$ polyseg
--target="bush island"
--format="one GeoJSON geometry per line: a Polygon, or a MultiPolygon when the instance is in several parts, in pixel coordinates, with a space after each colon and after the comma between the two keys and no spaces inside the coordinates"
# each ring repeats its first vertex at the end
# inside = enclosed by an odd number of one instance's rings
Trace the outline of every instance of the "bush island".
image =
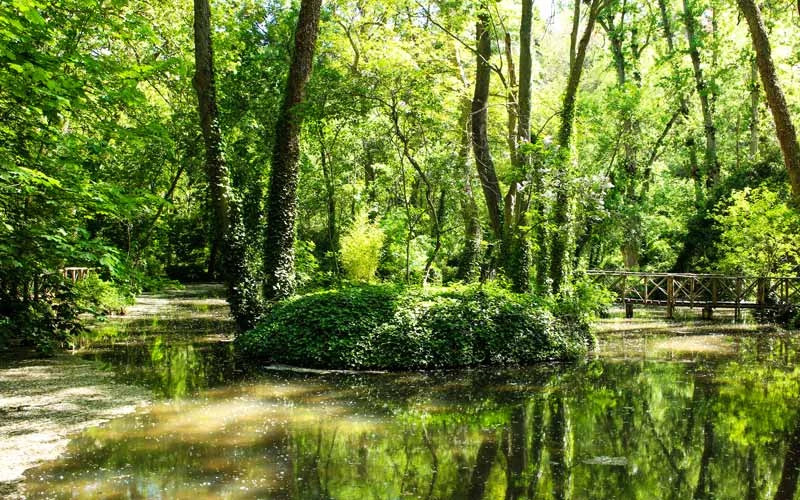
{"type": "Polygon", "coordinates": [[[300,296],[275,305],[266,313],[259,326],[236,338],[237,351],[246,359],[255,362],[276,362],[316,368],[381,369],[426,369],[494,364],[523,364],[556,359],[574,359],[585,353],[593,341],[586,322],[577,318],[556,318],[547,307],[526,296],[516,295],[498,288],[473,286],[426,289],[406,289],[389,285],[350,286],[350,287],[300,296]]]}

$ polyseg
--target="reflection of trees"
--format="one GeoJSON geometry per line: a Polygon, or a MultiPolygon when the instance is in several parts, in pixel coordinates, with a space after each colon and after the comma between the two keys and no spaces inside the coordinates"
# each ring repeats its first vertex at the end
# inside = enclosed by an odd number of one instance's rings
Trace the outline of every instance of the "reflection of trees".
{"type": "Polygon", "coordinates": [[[531,422],[531,457],[529,463],[531,466],[531,472],[529,475],[529,482],[527,492],[529,498],[535,498],[539,479],[542,460],[542,454],[544,443],[544,417],[545,401],[543,397],[539,396],[534,396],[533,412],[531,422]]]}
{"type": "Polygon", "coordinates": [[[550,399],[550,423],[548,431],[548,448],[550,459],[550,466],[553,483],[553,497],[557,500],[562,500],[568,497],[569,491],[569,473],[570,475],[567,452],[567,431],[566,410],[563,398],[559,393],[550,399]]]}
{"type": "MultiPolygon", "coordinates": [[[[247,417],[231,412],[231,421],[210,435],[187,436],[171,429],[169,419],[159,414],[134,426],[136,433],[112,427],[80,442],[72,458],[42,475],[59,484],[58,477],[85,479],[97,471],[137,478],[124,487],[142,493],[157,484],[159,488],[230,481],[213,491],[222,496],[238,477],[259,477],[263,484],[254,490],[262,496],[301,499],[364,498],[503,498],[514,500],[584,498],[791,498],[795,493],[800,463],[800,421],[795,404],[800,384],[800,371],[788,371],[778,362],[712,362],[699,359],[694,363],[641,362],[637,363],[592,362],[556,370],[425,375],[341,376],[276,375],[256,387],[292,387],[297,393],[259,396],[264,412],[247,417]],[[284,408],[276,417],[265,409],[284,408]]],[[[165,346],[160,364],[175,368],[192,364],[165,346]]],[[[229,393],[218,404],[238,399],[229,393]]]]}
{"type": "Polygon", "coordinates": [[[468,496],[468,500],[479,500],[483,499],[487,481],[498,452],[498,444],[495,435],[491,434],[484,437],[479,446],[475,465],[473,469],[468,496]]]}
{"type": "Polygon", "coordinates": [[[522,404],[511,410],[510,421],[505,432],[504,449],[507,464],[506,471],[506,499],[515,500],[521,498],[525,489],[524,474],[527,462],[527,452],[528,430],[526,424],[526,406],[522,404]]]}
{"type": "MultiPolygon", "coordinates": [[[[180,336],[181,332],[185,334],[192,326],[202,332],[212,327],[199,320],[193,324],[183,321],[173,321],[151,322],[147,333],[146,342],[129,339],[123,344],[115,345],[113,349],[89,353],[85,356],[105,364],[109,369],[113,369],[121,379],[129,383],[143,384],[153,389],[157,395],[167,398],[182,398],[196,393],[203,389],[222,384],[232,379],[235,366],[233,347],[231,343],[194,344],[189,340],[180,336]]],[[[135,320],[129,328],[134,330],[146,327],[139,325],[145,320],[135,320]]],[[[217,325],[213,320],[209,325],[217,325]]]]}
{"type": "Polygon", "coordinates": [[[696,487],[694,493],[693,498],[697,500],[702,500],[714,498],[714,485],[710,471],[710,464],[714,451],[714,425],[710,415],[705,418],[703,425],[703,445],[699,467],[699,473],[696,487]]]}
{"type": "Polygon", "coordinates": [[[800,416],[798,416],[793,430],[790,435],[781,475],[777,490],[775,496],[775,500],[793,500],[797,488],[798,476],[800,472],[800,416]]]}

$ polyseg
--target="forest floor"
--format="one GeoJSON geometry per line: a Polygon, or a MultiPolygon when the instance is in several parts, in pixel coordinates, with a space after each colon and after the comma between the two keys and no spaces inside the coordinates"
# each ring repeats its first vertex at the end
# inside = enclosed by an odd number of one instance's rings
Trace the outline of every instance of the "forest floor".
{"type": "MultiPolygon", "coordinates": [[[[42,462],[56,458],[64,452],[71,437],[85,429],[129,413],[151,402],[152,391],[139,385],[125,384],[115,379],[115,374],[96,362],[84,359],[66,350],[51,358],[35,358],[29,353],[0,354],[0,455],[2,462],[0,469],[0,498],[25,498],[20,488],[24,472],[42,462]]],[[[138,324],[155,319],[180,317],[190,315],[194,318],[212,317],[226,303],[220,296],[222,288],[215,285],[192,285],[183,290],[172,290],[159,294],[147,294],[137,299],[136,304],[129,308],[124,316],[110,318],[105,324],[138,324]],[[206,312],[197,307],[198,297],[209,297],[200,304],[218,306],[206,312]]]]}

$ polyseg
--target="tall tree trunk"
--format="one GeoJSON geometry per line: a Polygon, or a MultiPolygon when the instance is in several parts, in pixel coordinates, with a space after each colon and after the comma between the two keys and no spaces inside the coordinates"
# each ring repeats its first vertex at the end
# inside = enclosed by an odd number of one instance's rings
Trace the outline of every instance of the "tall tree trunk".
{"type": "MultiPolygon", "coordinates": [[[[662,24],[667,42],[669,54],[670,57],[674,57],[676,53],[674,42],[675,35],[672,28],[670,11],[668,9],[667,0],[658,0],[659,8],[662,20],[662,24]]],[[[694,179],[698,182],[696,177],[699,172],[699,169],[696,152],[696,143],[692,131],[688,130],[684,143],[689,152],[689,171],[694,179]]],[[[689,114],[689,109],[688,100],[686,95],[681,94],[679,97],[679,108],[680,114],[685,121],[689,114]]]]}
{"type": "MultiPolygon", "coordinates": [[[[624,239],[621,246],[621,251],[625,269],[632,270],[638,268],[641,243],[640,239],[641,229],[641,218],[635,206],[638,202],[637,186],[642,179],[639,163],[639,134],[640,128],[628,110],[621,110],[620,123],[623,148],[622,170],[624,177],[624,182],[616,182],[619,186],[624,204],[624,208],[620,215],[625,226],[624,231],[624,239]]],[[[626,92],[628,62],[624,45],[626,26],[625,22],[626,6],[624,2],[620,6],[618,22],[616,12],[609,12],[598,21],[607,33],[616,71],[617,83],[620,92],[626,92]]],[[[634,63],[639,54],[635,48],[631,47],[631,56],[634,63]]],[[[635,44],[634,38],[631,45],[635,44]]]]}
{"type": "Polygon", "coordinates": [[[463,195],[460,200],[464,225],[464,248],[459,260],[457,279],[468,283],[479,279],[480,273],[482,230],[478,208],[473,189],[473,173],[469,158],[472,147],[471,122],[471,113],[472,101],[467,97],[470,86],[461,60],[458,43],[454,41],[454,58],[465,93],[461,103],[461,115],[459,121],[459,137],[458,164],[461,170],[455,174],[461,177],[464,187],[463,195]]]}
{"type": "Polygon", "coordinates": [[[757,161],[759,145],[759,116],[758,112],[760,92],[758,81],[758,69],[755,57],[751,57],[750,79],[749,83],[750,87],[750,122],[749,129],[750,133],[749,150],[749,159],[753,162],[757,161]]]}
{"type": "Polygon", "coordinates": [[[709,187],[715,184],[719,175],[719,166],[717,153],[716,128],[714,122],[714,115],[713,104],[715,96],[707,84],[701,66],[701,62],[698,44],[697,23],[692,3],[695,0],[683,0],[685,28],[689,46],[689,54],[692,62],[695,84],[701,104],[706,142],[703,175],[709,187]]]}
{"type": "Polygon", "coordinates": [[[320,17],[321,0],[302,0],[295,36],[294,51],[290,68],[286,93],[276,124],[275,144],[273,152],[267,206],[267,225],[265,243],[264,266],[265,276],[264,295],[267,300],[278,300],[293,295],[295,278],[294,263],[294,231],[297,200],[296,195],[298,176],[299,134],[302,117],[296,113],[296,108],[304,99],[306,85],[311,73],[320,17]]]}
{"type": "MultiPolygon", "coordinates": [[[[588,45],[602,5],[602,0],[592,0],[590,5],[585,28],[574,53],[570,55],[571,64],[561,111],[561,123],[558,135],[558,141],[560,149],[560,169],[556,183],[556,197],[554,211],[554,226],[560,229],[554,232],[551,246],[550,273],[552,292],[558,295],[563,284],[565,276],[565,265],[569,233],[570,214],[569,209],[569,184],[570,180],[571,144],[578,88],[588,45]]],[[[573,20],[573,39],[576,38],[579,24],[577,20],[573,20]]],[[[580,9],[576,8],[575,15],[580,17],[580,9]]]]}
{"type": "MultiPolygon", "coordinates": [[[[520,28],[519,79],[514,112],[517,128],[515,132],[516,137],[512,145],[511,157],[514,168],[512,181],[505,199],[505,211],[507,215],[505,223],[507,256],[505,265],[506,273],[510,280],[514,291],[521,293],[530,291],[530,261],[531,251],[527,231],[520,229],[528,226],[528,213],[531,187],[523,186],[523,181],[530,173],[531,157],[523,148],[530,143],[532,59],[531,48],[532,16],[532,0],[522,0],[522,7],[520,28]]],[[[510,54],[510,43],[507,42],[508,50],[510,54]]]]}
{"type": "Polygon", "coordinates": [[[213,278],[220,274],[221,257],[225,252],[226,238],[229,227],[229,177],[222,149],[222,141],[219,123],[211,35],[210,12],[209,0],[194,0],[194,20],[195,72],[193,83],[198,99],[198,108],[205,149],[205,167],[209,190],[211,209],[213,213],[212,226],[211,253],[209,260],[208,272],[213,278]]]}
{"type": "Polygon", "coordinates": [[[323,174],[323,179],[325,187],[326,199],[327,232],[329,248],[332,256],[332,262],[334,271],[338,276],[339,270],[338,260],[339,242],[339,234],[336,219],[337,207],[336,209],[335,183],[334,174],[325,142],[324,133],[320,125],[318,132],[318,139],[320,150],[320,161],[323,174]]]}
{"type": "Polygon", "coordinates": [[[475,86],[471,109],[472,118],[471,122],[473,150],[477,168],[481,182],[488,212],[490,225],[494,239],[498,242],[502,241],[503,233],[501,216],[502,212],[502,203],[500,189],[491,154],[488,138],[488,105],[491,69],[489,62],[491,55],[491,39],[489,31],[490,20],[487,6],[484,1],[479,7],[476,25],[477,51],[477,60],[475,86]]]}
{"type": "Polygon", "coordinates": [[[772,113],[778,138],[791,184],[794,202],[800,206],[800,146],[792,119],[783,93],[778,81],[774,64],[771,54],[771,49],[760,11],[754,0],[738,0],[739,6],[747,21],[756,54],[756,60],[769,107],[772,113]]]}
{"type": "Polygon", "coordinates": [[[472,184],[473,175],[469,159],[469,153],[471,146],[470,121],[471,107],[471,101],[465,98],[459,123],[461,140],[458,155],[464,189],[461,201],[462,209],[462,215],[464,219],[464,248],[459,263],[457,278],[467,283],[477,280],[480,276],[480,251],[482,236],[482,230],[472,184]]]}

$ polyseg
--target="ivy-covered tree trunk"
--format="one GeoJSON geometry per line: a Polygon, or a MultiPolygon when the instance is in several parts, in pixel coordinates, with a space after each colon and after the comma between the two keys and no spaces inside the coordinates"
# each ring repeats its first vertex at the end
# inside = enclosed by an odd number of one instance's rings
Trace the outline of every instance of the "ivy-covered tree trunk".
{"type": "MultiPolygon", "coordinates": [[[[636,207],[640,201],[638,189],[642,179],[639,162],[640,127],[634,117],[635,113],[628,109],[622,109],[620,113],[620,136],[623,150],[622,165],[618,176],[612,177],[612,182],[619,191],[624,203],[619,212],[624,224],[624,236],[621,248],[624,266],[628,270],[635,270],[639,264],[641,225],[641,217],[636,207]]],[[[626,23],[626,14],[633,17],[634,13],[626,11],[626,4],[622,3],[615,11],[608,12],[598,20],[607,34],[616,72],[618,90],[623,93],[627,93],[628,75],[628,67],[633,64],[635,69],[639,54],[636,39],[637,28],[634,24],[629,29],[626,23]],[[627,30],[631,32],[631,42],[628,50],[624,44],[627,30]]],[[[587,231],[586,236],[582,241],[587,242],[591,231],[587,231]]],[[[628,23],[635,23],[635,19],[629,19],[628,23]]],[[[641,82],[635,78],[638,87],[641,82]]]]}
{"type": "Polygon", "coordinates": [[[209,190],[212,219],[211,250],[208,267],[209,276],[216,277],[220,272],[221,257],[225,252],[226,239],[229,229],[229,176],[223,154],[217,104],[210,20],[210,8],[208,0],[194,0],[194,18],[195,72],[193,83],[198,99],[198,108],[205,149],[205,167],[209,190]]]}
{"type": "MultiPolygon", "coordinates": [[[[590,5],[585,27],[579,42],[572,44],[570,59],[570,69],[561,109],[561,123],[558,135],[558,141],[560,149],[560,169],[557,173],[556,186],[556,196],[553,220],[555,227],[559,229],[554,232],[551,247],[550,274],[552,293],[559,294],[565,278],[565,265],[569,233],[570,214],[569,209],[569,184],[570,180],[571,144],[578,87],[589,42],[602,6],[602,0],[592,0],[590,5]]],[[[580,9],[576,7],[573,22],[573,40],[577,39],[580,16],[580,9]]]]}
{"type": "MultiPolygon", "coordinates": [[[[512,289],[518,293],[530,291],[530,274],[531,252],[527,229],[530,194],[530,187],[523,184],[524,180],[530,173],[530,154],[524,150],[530,143],[531,91],[532,67],[531,42],[532,18],[532,0],[523,0],[520,25],[519,82],[517,95],[516,112],[509,116],[516,115],[516,136],[512,146],[511,157],[513,165],[513,177],[505,201],[505,240],[506,254],[505,271],[512,284],[512,289]]],[[[514,67],[509,60],[509,68],[514,67]]]]}
{"type": "Polygon", "coordinates": [[[299,148],[299,134],[302,118],[297,112],[297,107],[304,99],[306,85],[310,77],[318,32],[321,6],[321,0],[302,0],[295,36],[294,48],[284,100],[277,121],[267,204],[267,225],[265,243],[264,266],[265,276],[264,295],[267,300],[278,300],[293,295],[295,286],[294,255],[294,230],[296,214],[299,148]]]}
{"type": "Polygon", "coordinates": [[[490,150],[488,135],[488,105],[491,69],[489,62],[491,55],[491,39],[489,31],[490,22],[488,8],[484,2],[480,4],[476,26],[477,50],[477,63],[474,96],[472,101],[471,114],[472,139],[474,155],[487,207],[492,233],[496,242],[501,242],[503,237],[502,221],[501,217],[502,211],[501,193],[490,150]]]}
{"type": "MultiPolygon", "coordinates": [[[[689,154],[689,161],[688,170],[698,189],[695,198],[697,207],[701,205],[702,193],[699,176],[699,169],[696,148],[696,142],[692,130],[687,128],[686,136],[684,140],[684,144],[689,154]]],[[[671,13],[668,7],[666,0],[658,0],[659,9],[661,14],[662,24],[668,48],[668,55],[674,59],[677,53],[674,41],[675,37],[672,26],[671,19],[671,13]]],[[[678,110],[683,121],[687,120],[689,113],[688,97],[682,93],[679,96],[678,110]]]]}
{"type": "Polygon", "coordinates": [[[469,99],[465,99],[459,121],[461,142],[459,146],[459,164],[461,168],[460,174],[463,178],[464,191],[461,201],[462,215],[464,219],[464,248],[460,257],[457,278],[465,282],[471,282],[479,279],[480,271],[482,230],[472,184],[474,175],[469,160],[469,153],[471,146],[470,124],[471,106],[469,99]]]}
{"type": "Polygon", "coordinates": [[[800,146],[784,94],[779,84],[771,54],[771,49],[769,41],[759,8],[753,0],[738,0],[739,6],[747,22],[756,54],[756,60],[769,107],[772,113],[778,138],[791,184],[794,202],[800,206],[800,146]]]}

